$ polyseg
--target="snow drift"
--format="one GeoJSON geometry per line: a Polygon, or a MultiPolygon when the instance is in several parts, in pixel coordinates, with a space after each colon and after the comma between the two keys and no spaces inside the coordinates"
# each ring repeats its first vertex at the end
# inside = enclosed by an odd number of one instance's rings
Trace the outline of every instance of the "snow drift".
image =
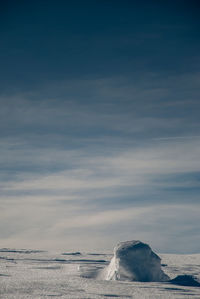
{"type": "Polygon", "coordinates": [[[109,265],[104,269],[102,274],[104,279],[109,280],[125,280],[132,281],[151,282],[155,282],[168,281],[169,277],[162,271],[161,266],[161,261],[160,257],[151,250],[150,246],[146,244],[139,241],[128,241],[119,243],[114,249],[114,256],[111,261],[109,265]]]}
{"type": "Polygon", "coordinates": [[[187,286],[200,287],[200,284],[196,278],[191,275],[178,275],[177,277],[171,280],[170,279],[170,283],[178,285],[187,286]]]}

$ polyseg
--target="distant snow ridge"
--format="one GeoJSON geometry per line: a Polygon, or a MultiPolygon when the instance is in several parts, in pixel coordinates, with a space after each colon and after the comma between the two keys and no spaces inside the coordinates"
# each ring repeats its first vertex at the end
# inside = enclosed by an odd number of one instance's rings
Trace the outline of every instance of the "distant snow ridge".
{"type": "Polygon", "coordinates": [[[151,250],[150,246],[146,244],[139,241],[128,241],[119,243],[114,249],[114,256],[111,261],[109,265],[105,268],[102,274],[104,279],[109,280],[122,280],[133,281],[150,282],[154,282],[169,281],[169,277],[161,270],[161,261],[160,257],[151,250]]]}

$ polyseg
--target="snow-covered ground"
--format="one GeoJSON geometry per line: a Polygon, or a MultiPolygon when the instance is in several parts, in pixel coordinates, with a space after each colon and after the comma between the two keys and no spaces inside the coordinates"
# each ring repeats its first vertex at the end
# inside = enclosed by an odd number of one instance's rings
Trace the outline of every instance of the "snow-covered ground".
{"type": "MultiPolygon", "coordinates": [[[[83,299],[108,298],[126,298],[143,299],[150,298],[154,299],[175,298],[187,298],[200,299],[200,288],[176,285],[164,282],[141,282],[111,281],[101,280],[96,277],[97,270],[105,268],[109,263],[113,254],[80,253],[78,252],[73,253],[63,252],[48,252],[25,250],[18,250],[0,249],[0,299],[23,298],[71,298],[83,299]]],[[[189,255],[161,254],[162,262],[162,269],[171,279],[178,275],[185,274],[193,275],[200,279],[200,254],[189,255]]]]}

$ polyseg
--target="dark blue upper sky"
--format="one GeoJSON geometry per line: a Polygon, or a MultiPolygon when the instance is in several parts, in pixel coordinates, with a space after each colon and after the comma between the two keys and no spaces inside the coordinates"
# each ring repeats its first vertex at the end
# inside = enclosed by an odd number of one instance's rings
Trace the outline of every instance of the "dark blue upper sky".
{"type": "Polygon", "coordinates": [[[172,252],[200,252],[199,236],[200,144],[200,36],[199,1],[103,1],[31,1],[5,1],[0,6],[0,201],[0,239],[3,247],[52,247],[85,250],[89,247],[112,249],[116,242],[131,239],[140,239],[151,244],[159,251],[172,252]]]}
{"type": "Polygon", "coordinates": [[[29,90],[52,80],[57,80],[69,78],[98,78],[115,75],[126,76],[131,79],[136,74],[140,76],[144,71],[161,72],[161,75],[171,73],[179,73],[193,71],[199,68],[199,58],[198,54],[200,50],[199,33],[200,28],[199,13],[200,5],[197,1],[148,1],[103,1],[47,1],[12,1],[1,4],[1,16],[0,20],[1,40],[0,58],[1,72],[1,92],[11,92],[14,88],[20,91],[29,90]]]}

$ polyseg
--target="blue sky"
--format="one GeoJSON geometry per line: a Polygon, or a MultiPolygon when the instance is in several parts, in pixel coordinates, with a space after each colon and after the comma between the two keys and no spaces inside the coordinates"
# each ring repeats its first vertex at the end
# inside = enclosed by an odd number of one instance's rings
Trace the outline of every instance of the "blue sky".
{"type": "Polygon", "coordinates": [[[199,36],[200,22],[198,16],[199,6],[198,1],[176,1],[164,3],[157,1],[145,1],[140,3],[128,1],[77,1],[73,4],[66,1],[13,1],[12,5],[1,4],[0,21],[1,25],[0,74],[0,210],[1,244],[5,247],[17,247],[95,250],[111,250],[118,241],[137,239],[147,242],[159,252],[200,252],[199,229],[200,203],[199,199],[200,183],[200,105],[199,101],[200,83],[200,40],[199,36]]]}

